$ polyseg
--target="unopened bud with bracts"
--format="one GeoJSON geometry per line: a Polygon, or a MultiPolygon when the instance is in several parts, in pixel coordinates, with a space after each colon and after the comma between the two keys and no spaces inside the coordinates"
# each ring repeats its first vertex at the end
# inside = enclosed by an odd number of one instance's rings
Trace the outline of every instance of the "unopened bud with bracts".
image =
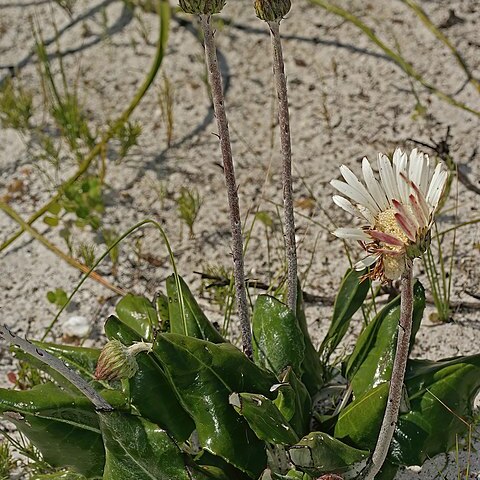
{"type": "Polygon", "coordinates": [[[150,351],[153,345],[141,342],[138,342],[128,347],[124,345],[118,340],[111,340],[103,348],[98,360],[95,372],[95,379],[110,381],[118,379],[128,379],[134,376],[139,368],[135,358],[137,354],[143,351],[150,351]]]}
{"type": "Polygon", "coordinates": [[[187,13],[194,14],[213,14],[220,13],[224,6],[225,6],[226,0],[179,0],[179,4],[183,11],[187,13]]]}
{"type": "Polygon", "coordinates": [[[267,22],[275,21],[279,21],[286,15],[287,15],[291,8],[291,0],[255,0],[254,5],[257,17],[267,22]]]}

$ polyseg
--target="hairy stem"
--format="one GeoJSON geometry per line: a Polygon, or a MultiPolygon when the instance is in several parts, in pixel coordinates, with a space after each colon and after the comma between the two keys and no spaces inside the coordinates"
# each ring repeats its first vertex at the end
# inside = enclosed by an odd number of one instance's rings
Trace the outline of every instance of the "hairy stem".
{"type": "Polygon", "coordinates": [[[291,145],[290,122],[287,87],[284,64],[282,45],[280,34],[280,21],[272,21],[268,23],[270,29],[273,51],[273,69],[278,101],[278,114],[283,165],[282,171],[283,191],[285,232],[284,236],[287,261],[287,304],[292,311],[295,311],[297,298],[297,262],[293,198],[292,175],[292,158],[291,145]]]}
{"type": "Polygon", "coordinates": [[[128,292],[110,283],[102,276],[95,272],[90,272],[90,268],[78,261],[61,250],[37,230],[22,219],[10,206],[5,203],[0,201],[0,209],[2,210],[21,226],[23,230],[28,232],[37,240],[53,253],[70,265],[84,273],[89,273],[90,278],[119,295],[123,296],[128,292]]]}
{"type": "MultiPolygon", "coordinates": [[[[168,34],[170,14],[170,7],[167,1],[159,0],[159,7],[160,29],[155,58],[153,64],[141,86],[128,106],[92,149],[79,164],[77,171],[60,186],[54,196],[32,215],[27,220],[28,225],[32,225],[37,220],[47,212],[49,208],[61,198],[66,188],[73,184],[87,171],[94,160],[104,149],[106,145],[111,139],[117,131],[129,118],[132,113],[136,108],[150,87],[160,67],[164,56],[168,38],[168,34]]],[[[0,252],[6,248],[26,231],[22,227],[0,245],[0,252]]]]}
{"type": "Polygon", "coordinates": [[[230,214],[232,237],[232,251],[237,305],[241,325],[243,350],[247,357],[252,358],[253,354],[249,314],[245,283],[242,230],[239,203],[230,139],[228,123],[225,110],[222,80],[218,64],[214,35],[211,23],[211,14],[201,14],[200,18],[204,35],[205,53],[208,72],[221,147],[230,214]]]}
{"type": "Polygon", "coordinates": [[[8,327],[0,325],[0,338],[14,345],[35,358],[46,364],[59,373],[69,381],[84,395],[91,401],[97,410],[102,411],[112,411],[113,407],[96,392],[90,384],[74,371],[67,367],[64,362],[37,346],[22,338],[14,334],[8,327]]]}
{"type": "Polygon", "coordinates": [[[412,325],[413,307],[413,282],[412,267],[408,266],[402,276],[401,283],[401,308],[396,351],[393,367],[388,398],[383,420],[375,448],[370,463],[362,474],[364,480],[373,480],[380,470],[386,458],[395,429],[397,423],[403,388],[406,368],[408,358],[412,325]]]}

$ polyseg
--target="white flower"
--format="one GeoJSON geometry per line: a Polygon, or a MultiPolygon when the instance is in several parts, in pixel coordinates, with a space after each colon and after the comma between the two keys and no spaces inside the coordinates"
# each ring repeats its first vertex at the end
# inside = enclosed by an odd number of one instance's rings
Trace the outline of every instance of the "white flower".
{"type": "Polygon", "coordinates": [[[369,275],[373,279],[390,280],[399,278],[413,259],[422,255],[427,248],[430,240],[430,231],[438,205],[448,177],[448,173],[441,162],[436,167],[432,175],[428,155],[413,149],[409,157],[397,147],[393,156],[393,165],[386,155],[378,154],[378,167],[380,180],[376,179],[369,161],[364,157],[362,165],[365,186],[347,166],[341,165],[340,170],[345,182],[333,179],[330,184],[350,200],[338,195],[333,196],[333,201],[347,212],[366,221],[369,225],[359,228],[339,228],[333,232],[338,238],[358,240],[369,255],[354,266],[359,271],[367,267],[374,266],[369,275]]]}

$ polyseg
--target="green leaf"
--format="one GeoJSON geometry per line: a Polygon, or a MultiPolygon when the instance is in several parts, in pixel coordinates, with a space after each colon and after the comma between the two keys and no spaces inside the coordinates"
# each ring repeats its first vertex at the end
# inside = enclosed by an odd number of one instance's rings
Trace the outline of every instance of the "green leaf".
{"type": "Polygon", "coordinates": [[[410,412],[401,415],[395,433],[390,453],[390,460],[394,463],[402,465],[420,465],[428,458],[454,448],[457,436],[462,436],[468,433],[468,427],[465,422],[470,422],[472,415],[474,399],[480,387],[480,354],[467,357],[461,357],[437,362],[414,360],[409,362],[406,379],[410,402],[410,412]]]}
{"type": "Polygon", "coordinates": [[[44,217],[43,218],[43,222],[49,226],[52,227],[54,227],[58,226],[59,222],[59,218],[58,217],[50,216],[46,216],[44,217]]]}
{"type": "MultiPolygon", "coordinates": [[[[100,355],[100,349],[63,345],[59,345],[51,343],[33,341],[33,343],[61,360],[70,368],[78,373],[86,380],[91,382],[96,387],[104,388],[105,383],[96,382],[94,374],[99,355],[100,355]]],[[[16,357],[47,373],[59,384],[64,388],[70,390],[76,394],[80,394],[77,388],[56,371],[43,362],[28,354],[16,348],[15,353],[16,357]]]]}
{"type": "Polygon", "coordinates": [[[358,448],[371,449],[375,447],[380,428],[387,402],[389,387],[389,383],[385,382],[367,391],[342,410],[335,426],[335,437],[349,442],[358,448]]]}
{"type": "Polygon", "coordinates": [[[60,306],[58,307],[63,307],[68,300],[68,297],[66,293],[63,289],[59,288],[58,288],[53,291],[48,291],[47,294],[47,299],[50,303],[60,306]]]}
{"type": "MultiPolygon", "coordinates": [[[[346,374],[351,381],[355,398],[359,397],[376,386],[390,379],[393,366],[400,313],[400,298],[398,297],[382,309],[361,334],[347,365],[346,374]]],[[[421,283],[417,281],[414,286],[414,307],[411,345],[413,346],[414,340],[422,319],[425,306],[425,292],[421,283]]]]}
{"type": "Polygon", "coordinates": [[[312,396],[316,394],[322,387],[324,383],[323,377],[324,369],[317,351],[312,342],[309,332],[306,318],[304,308],[303,294],[301,288],[300,282],[297,282],[297,298],[296,313],[298,324],[303,334],[303,339],[305,347],[304,358],[301,368],[303,372],[301,379],[312,396]]]}
{"type": "Polygon", "coordinates": [[[180,276],[170,275],[166,281],[169,311],[168,315],[170,323],[170,332],[184,335],[210,341],[214,343],[223,343],[225,340],[210,322],[199,306],[184,280],[180,276]],[[176,278],[178,279],[183,300],[185,319],[183,319],[177,285],[176,278]]]}
{"type": "Polygon", "coordinates": [[[360,471],[368,457],[368,452],[355,449],[324,433],[318,432],[310,433],[294,446],[290,447],[289,454],[292,462],[295,466],[311,475],[316,476],[328,473],[343,473],[347,472],[351,475],[360,471]]]}
{"type": "Polygon", "coordinates": [[[179,394],[182,403],[195,422],[201,446],[212,453],[219,456],[236,467],[255,477],[259,475],[266,463],[265,448],[263,442],[259,441],[243,418],[238,416],[228,401],[230,393],[245,391],[271,397],[270,387],[276,382],[276,377],[252,363],[240,350],[228,343],[216,344],[191,337],[175,334],[159,334],[154,349],[172,380],[179,394]]]}
{"type": "Polygon", "coordinates": [[[52,203],[48,208],[47,211],[53,215],[57,217],[60,212],[62,207],[61,206],[58,202],[54,202],[56,203],[52,203]]]}
{"type": "Polygon", "coordinates": [[[121,322],[133,330],[143,338],[146,340],[152,340],[153,330],[158,326],[158,320],[156,311],[153,305],[147,298],[141,296],[137,296],[130,294],[125,295],[116,306],[116,313],[121,322]]]}
{"type": "MultiPolygon", "coordinates": [[[[142,416],[164,428],[180,443],[188,439],[195,427],[193,421],[182,406],[174,387],[160,364],[154,359],[154,354],[140,353],[136,358],[139,369],[135,376],[129,380],[131,402],[142,416]]],[[[116,317],[110,316],[105,325],[105,331],[109,340],[116,339],[128,346],[137,341],[141,340],[140,336],[130,328],[123,324],[116,317]]]]}
{"type": "MultiPolygon", "coordinates": [[[[103,443],[100,433],[98,417],[92,404],[85,397],[73,395],[63,390],[51,383],[47,383],[26,391],[17,391],[0,389],[0,412],[4,418],[15,424],[41,452],[46,462],[55,467],[67,467],[87,477],[102,475],[105,457],[103,443]]],[[[106,399],[114,405],[121,406],[124,400],[118,392],[102,392],[106,399]]]]}
{"type": "Polygon", "coordinates": [[[274,401],[274,403],[283,415],[290,423],[297,434],[301,437],[308,432],[311,415],[312,405],[312,401],[307,389],[303,383],[298,378],[290,367],[281,374],[280,379],[281,383],[277,385],[274,391],[277,392],[277,397],[274,401]]]}
{"type": "Polygon", "coordinates": [[[156,302],[158,315],[160,318],[161,323],[160,330],[164,332],[170,331],[169,305],[168,298],[165,294],[160,292],[157,295],[156,302]]]}
{"type": "Polygon", "coordinates": [[[80,474],[75,473],[70,471],[63,471],[47,474],[41,474],[33,475],[29,480],[86,480],[86,477],[80,474]]]}
{"type": "Polygon", "coordinates": [[[273,297],[266,295],[259,295],[253,311],[252,323],[253,333],[253,345],[255,362],[259,365],[269,369],[277,375],[290,365],[293,370],[300,377],[302,373],[301,368],[304,358],[305,347],[303,335],[294,313],[284,304],[273,297]]]}
{"type": "Polygon", "coordinates": [[[291,445],[296,443],[299,439],[291,426],[279,410],[271,400],[259,394],[241,393],[234,393],[230,395],[229,401],[236,411],[246,419],[248,423],[259,439],[274,444],[291,445]]]}
{"type": "Polygon", "coordinates": [[[362,280],[365,271],[359,272],[353,269],[349,269],[344,276],[334,303],[334,309],[331,323],[327,334],[320,347],[320,353],[324,363],[327,363],[330,356],[343,338],[347,331],[352,317],[362,305],[368,293],[371,283],[369,279],[362,280]]]}
{"type": "Polygon", "coordinates": [[[164,430],[140,417],[125,413],[113,412],[100,414],[100,424],[106,450],[106,459],[103,480],[190,480],[184,461],[183,454],[177,445],[164,430]]]}

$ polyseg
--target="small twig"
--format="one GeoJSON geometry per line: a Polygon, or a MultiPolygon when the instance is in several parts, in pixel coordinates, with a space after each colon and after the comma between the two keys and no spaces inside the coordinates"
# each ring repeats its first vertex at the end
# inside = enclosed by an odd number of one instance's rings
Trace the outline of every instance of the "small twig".
{"type": "Polygon", "coordinates": [[[210,14],[201,14],[200,18],[204,35],[205,53],[213,102],[217,123],[223,160],[223,165],[229,205],[232,236],[232,245],[233,267],[238,311],[242,333],[243,350],[247,357],[252,358],[253,354],[248,305],[245,284],[242,229],[237,188],[229,131],[224,102],[222,79],[218,64],[216,49],[210,14]]]}
{"type": "Polygon", "coordinates": [[[0,201],[0,209],[2,210],[21,226],[23,230],[28,232],[37,240],[53,253],[63,260],[68,264],[84,273],[89,273],[89,277],[117,294],[117,295],[124,296],[127,292],[119,287],[116,286],[107,281],[104,277],[95,272],[90,272],[90,268],[78,261],[61,250],[33,227],[23,220],[10,206],[5,203],[0,201]]]}
{"type": "Polygon", "coordinates": [[[284,237],[287,261],[287,304],[292,311],[295,311],[297,299],[297,261],[293,199],[292,176],[292,159],[290,125],[287,85],[285,71],[282,45],[280,33],[280,20],[267,22],[270,28],[273,51],[273,69],[278,101],[278,114],[282,155],[283,159],[282,175],[283,187],[284,211],[285,233],[284,237]]]}
{"type": "Polygon", "coordinates": [[[412,265],[407,267],[401,279],[401,308],[396,350],[390,383],[390,387],[384,416],[377,442],[369,464],[362,473],[362,479],[369,480],[373,480],[381,468],[387,456],[398,418],[404,382],[405,371],[409,353],[410,339],[412,326],[413,308],[413,284],[412,265]]]}
{"type": "Polygon", "coordinates": [[[113,407],[96,392],[91,385],[75,372],[66,366],[64,362],[40,348],[34,345],[27,340],[17,336],[6,326],[0,326],[0,338],[16,346],[25,352],[46,364],[66,378],[69,381],[84,395],[93,403],[97,411],[113,411],[113,407]]]}

